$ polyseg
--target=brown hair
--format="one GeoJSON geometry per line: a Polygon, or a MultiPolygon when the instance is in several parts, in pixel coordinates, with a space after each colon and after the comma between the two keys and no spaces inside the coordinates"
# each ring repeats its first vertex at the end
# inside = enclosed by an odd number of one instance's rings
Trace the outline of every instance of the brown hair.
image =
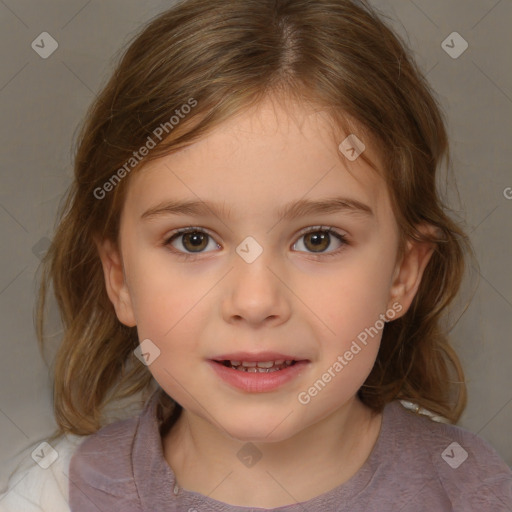
{"type": "Polygon", "coordinates": [[[64,333],[54,364],[54,407],[59,433],[90,434],[102,426],[102,412],[108,402],[151,389],[152,375],[132,354],[138,345],[137,330],[121,324],[107,295],[100,261],[94,240],[108,238],[116,243],[123,200],[130,177],[126,162],[154,136],[156,127],[166,125],[169,134],[143,159],[143,163],[187,146],[245,108],[256,105],[269,94],[280,92],[298,100],[311,102],[330,114],[334,126],[347,128],[352,120],[379,151],[385,179],[402,236],[400,252],[408,238],[434,241],[435,249],[411,307],[403,317],[386,324],[375,366],[359,393],[362,401],[377,412],[395,398],[407,399],[455,422],[465,408],[466,390],[460,362],[448,342],[446,328],[441,325],[442,315],[457,294],[464,276],[465,250],[473,254],[467,235],[449,216],[437,190],[436,172],[444,159],[452,167],[442,111],[405,43],[380,18],[384,16],[365,2],[336,0],[184,0],[151,21],[130,44],[111,77],[90,108],[79,135],[73,181],[59,213],[59,220],[53,242],[44,260],[37,319],[38,340],[44,348],[45,303],[52,284],[61,315],[64,333]],[[196,103],[193,110],[171,129],[168,119],[183,105],[196,103]],[[441,237],[429,238],[416,228],[421,222],[436,226],[441,237]],[[97,191],[117,173],[120,178],[105,194],[97,191]]]}

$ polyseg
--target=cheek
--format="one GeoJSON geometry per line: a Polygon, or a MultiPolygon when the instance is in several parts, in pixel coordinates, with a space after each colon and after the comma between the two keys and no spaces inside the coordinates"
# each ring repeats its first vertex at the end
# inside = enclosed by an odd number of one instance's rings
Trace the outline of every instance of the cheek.
{"type": "Polygon", "coordinates": [[[301,410],[310,423],[331,414],[334,410],[354,397],[366,380],[372,369],[376,358],[379,346],[379,340],[377,336],[374,341],[365,345],[356,340],[351,343],[347,343],[342,350],[333,351],[327,358],[318,365],[318,371],[305,386],[301,389],[296,398],[301,410]]]}
{"type": "MultiPolygon", "coordinates": [[[[143,277],[132,282],[132,296],[139,341],[149,339],[157,348],[160,354],[148,367],[154,378],[172,395],[179,394],[180,387],[175,387],[176,382],[183,382],[202,354],[199,342],[204,335],[200,319],[212,313],[207,311],[207,301],[202,300],[208,287],[195,280],[186,279],[176,271],[171,274],[168,269],[161,270],[157,266],[153,266],[138,275],[143,277]]],[[[142,270],[134,265],[131,270],[136,272],[142,270]]]]}
{"type": "Polygon", "coordinates": [[[140,336],[163,338],[170,336],[172,332],[183,330],[183,326],[187,324],[188,318],[194,316],[207,287],[204,281],[188,278],[180,265],[171,262],[164,250],[159,251],[133,252],[130,259],[126,261],[126,269],[129,280],[130,294],[140,336]]]}
{"type": "Polygon", "coordinates": [[[352,340],[361,332],[375,324],[386,311],[388,302],[389,288],[389,270],[383,267],[374,261],[361,261],[358,264],[342,268],[325,279],[324,286],[318,287],[313,300],[315,310],[328,328],[329,336],[334,340],[352,340]]]}
{"type": "Polygon", "coordinates": [[[314,407],[308,410],[308,414],[327,414],[335,407],[346,402],[356,394],[367,378],[375,364],[385,323],[379,316],[387,311],[369,284],[376,281],[365,281],[369,274],[360,275],[351,274],[355,284],[345,286],[346,294],[337,293],[330,296],[323,295],[320,311],[329,312],[329,330],[327,335],[323,337],[321,349],[314,374],[307,386],[297,398],[300,404],[315,403],[314,407]]]}
{"type": "Polygon", "coordinates": [[[203,335],[201,319],[207,316],[207,301],[200,301],[205,293],[205,285],[185,278],[175,271],[171,274],[167,268],[163,272],[155,266],[143,273],[143,279],[139,279],[133,290],[135,314],[139,340],[149,339],[158,348],[159,354],[147,368],[159,384],[167,393],[181,403],[188,403],[190,393],[194,396],[200,396],[201,389],[195,389],[190,377],[195,372],[202,353],[199,342],[203,335]]]}

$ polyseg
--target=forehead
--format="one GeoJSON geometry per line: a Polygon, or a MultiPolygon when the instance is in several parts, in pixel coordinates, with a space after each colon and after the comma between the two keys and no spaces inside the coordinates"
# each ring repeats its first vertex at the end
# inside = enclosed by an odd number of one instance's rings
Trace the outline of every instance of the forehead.
{"type": "MultiPolygon", "coordinates": [[[[383,178],[360,156],[352,161],[347,157],[346,144],[339,145],[350,135],[334,124],[326,112],[309,104],[287,101],[283,104],[277,99],[271,97],[227,120],[195,143],[176,152],[149,162],[131,176],[126,203],[139,211],[150,203],[176,198],[225,200],[227,206],[247,212],[257,213],[257,209],[266,210],[271,204],[286,203],[295,200],[340,195],[346,195],[367,204],[371,204],[374,211],[384,210],[389,205],[383,178]]],[[[364,156],[380,168],[379,154],[361,130],[355,134],[364,144],[364,156]]]]}

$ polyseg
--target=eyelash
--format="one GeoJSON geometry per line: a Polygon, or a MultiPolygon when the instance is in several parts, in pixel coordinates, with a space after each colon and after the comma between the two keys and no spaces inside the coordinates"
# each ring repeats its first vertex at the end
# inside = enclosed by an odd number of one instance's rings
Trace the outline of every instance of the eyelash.
{"type": "MultiPolygon", "coordinates": [[[[339,248],[333,251],[324,253],[306,253],[316,258],[322,258],[336,256],[349,244],[346,236],[333,230],[333,227],[323,226],[314,226],[316,227],[306,228],[299,233],[298,239],[307,234],[321,232],[331,234],[343,244],[339,248]]],[[[174,231],[171,235],[164,240],[163,245],[169,249],[174,254],[183,259],[190,259],[194,258],[203,253],[199,252],[194,254],[190,253],[187,253],[177,250],[170,245],[173,240],[181,235],[193,232],[203,233],[213,239],[212,235],[202,228],[192,227],[193,226],[174,231]]]]}

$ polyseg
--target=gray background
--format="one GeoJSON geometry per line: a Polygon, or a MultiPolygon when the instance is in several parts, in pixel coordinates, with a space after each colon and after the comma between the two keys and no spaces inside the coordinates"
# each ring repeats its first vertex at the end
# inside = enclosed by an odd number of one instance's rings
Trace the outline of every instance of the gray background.
{"type": "MultiPolygon", "coordinates": [[[[0,448],[2,485],[20,450],[44,439],[54,429],[49,372],[38,351],[33,322],[33,313],[39,255],[44,250],[52,233],[57,206],[70,181],[73,135],[91,100],[110,74],[114,56],[142,22],[170,6],[172,2],[129,0],[0,0],[0,40],[2,44],[0,72],[1,139],[0,226],[2,241],[0,256],[0,310],[3,356],[0,360],[0,448]],[[45,30],[58,41],[59,47],[48,59],[42,59],[30,45],[45,30]]],[[[469,308],[452,331],[453,342],[463,360],[469,387],[469,404],[459,424],[489,441],[506,461],[512,466],[512,398],[511,379],[512,285],[511,200],[506,198],[507,187],[512,187],[511,160],[512,81],[510,60],[512,7],[510,0],[428,0],[381,0],[373,3],[391,17],[391,25],[401,34],[405,34],[421,68],[425,71],[447,114],[460,200],[450,192],[451,203],[472,238],[480,265],[479,286],[469,308]],[[467,50],[455,60],[440,45],[455,30],[470,44],[467,50]]],[[[468,280],[458,305],[460,310],[468,299],[474,282],[468,280]]]]}

